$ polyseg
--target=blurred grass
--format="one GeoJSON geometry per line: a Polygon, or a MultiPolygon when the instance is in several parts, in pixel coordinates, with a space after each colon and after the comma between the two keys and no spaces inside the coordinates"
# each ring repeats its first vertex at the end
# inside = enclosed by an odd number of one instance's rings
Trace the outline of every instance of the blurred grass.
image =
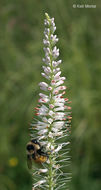
{"type": "MultiPolygon", "coordinates": [[[[101,139],[100,135],[101,131],[100,125],[101,121],[101,100],[100,102],[101,94],[100,88],[101,84],[100,76],[101,62],[100,64],[101,58],[100,54],[101,48],[101,23],[100,25],[101,7],[100,2],[96,1],[97,9],[73,9],[71,0],[53,0],[49,1],[45,0],[8,0],[1,0],[0,3],[0,90],[0,124],[1,122],[0,133],[0,190],[24,190],[31,189],[31,175],[30,175],[26,165],[26,155],[25,148],[26,144],[29,139],[28,124],[30,122],[33,115],[33,106],[35,106],[37,102],[39,90],[38,82],[44,80],[41,76],[43,51],[42,41],[44,28],[43,21],[45,12],[49,12],[50,16],[55,17],[57,29],[57,33],[60,40],[58,44],[61,53],[59,58],[63,59],[63,63],[61,66],[62,74],[67,77],[67,95],[72,101],[73,116],[72,127],[72,143],[71,147],[72,163],[72,168],[73,178],[71,184],[71,189],[84,190],[88,189],[91,190],[97,190],[101,189],[101,156],[100,152],[101,146],[101,139]],[[17,161],[15,165],[9,161],[15,158],[17,161]]],[[[92,5],[96,2],[92,1],[92,5]]],[[[78,3],[80,1],[74,1],[78,3]]]]}

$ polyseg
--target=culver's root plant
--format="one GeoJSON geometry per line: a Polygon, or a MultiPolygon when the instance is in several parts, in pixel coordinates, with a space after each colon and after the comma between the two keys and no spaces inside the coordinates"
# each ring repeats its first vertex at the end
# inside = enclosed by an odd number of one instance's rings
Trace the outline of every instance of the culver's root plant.
{"type": "Polygon", "coordinates": [[[54,22],[54,18],[50,18],[46,12],[45,17],[46,17],[44,23],[45,26],[43,43],[44,47],[45,56],[43,59],[43,72],[41,73],[44,78],[39,84],[41,91],[39,94],[39,98],[37,107],[35,108],[35,112],[33,120],[30,128],[31,130],[31,140],[30,144],[29,149],[34,146],[32,152],[28,154],[28,159],[33,163],[32,165],[33,185],[32,190],[37,190],[41,189],[48,190],[57,190],[61,189],[66,190],[68,189],[68,181],[70,181],[71,176],[69,172],[68,167],[70,163],[70,158],[68,154],[69,150],[69,135],[71,124],[71,111],[70,102],[68,98],[64,98],[65,91],[67,86],[64,85],[65,77],[61,76],[61,71],[59,66],[62,61],[58,59],[59,54],[59,50],[56,45],[58,41],[57,35],[54,34],[56,29],[55,23],[54,22]],[[36,139],[36,145],[35,143],[36,139]],[[34,145],[33,144],[34,141],[34,145]]]}

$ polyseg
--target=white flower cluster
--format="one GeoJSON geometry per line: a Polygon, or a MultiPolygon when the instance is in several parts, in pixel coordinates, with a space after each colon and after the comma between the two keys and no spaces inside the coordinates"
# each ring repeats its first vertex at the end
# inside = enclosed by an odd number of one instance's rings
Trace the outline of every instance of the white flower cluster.
{"type": "MultiPolygon", "coordinates": [[[[48,177],[45,177],[45,181],[44,179],[38,182],[34,187],[39,185],[47,181],[49,182],[47,188],[48,189],[49,188],[50,190],[50,183],[51,185],[56,182],[56,179],[54,180],[52,175],[57,168],[60,168],[56,160],[57,154],[62,148],[68,144],[69,144],[69,142],[58,144],[60,143],[55,143],[57,139],[63,138],[64,136],[68,136],[68,128],[69,124],[71,121],[71,108],[68,104],[70,103],[68,99],[63,97],[65,93],[66,86],[62,84],[64,84],[65,77],[61,77],[61,72],[59,66],[60,65],[62,61],[58,59],[59,53],[59,49],[55,46],[58,41],[57,35],[54,35],[56,28],[54,21],[54,18],[51,19],[48,15],[49,14],[46,14],[46,18],[44,22],[45,26],[44,36],[45,36],[43,40],[44,46],[45,58],[43,58],[44,65],[43,68],[42,76],[45,77],[46,82],[40,82],[39,84],[40,88],[43,92],[39,94],[40,97],[38,101],[39,105],[35,108],[36,112],[36,118],[32,125],[37,134],[37,137],[41,144],[45,146],[46,150],[51,152],[51,154],[47,163],[51,169],[51,172],[46,169],[46,168],[40,171],[44,171],[43,173],[48,172],[48,177]]],[[[31,137],[34,137],[33,133],[31,137]]]]}

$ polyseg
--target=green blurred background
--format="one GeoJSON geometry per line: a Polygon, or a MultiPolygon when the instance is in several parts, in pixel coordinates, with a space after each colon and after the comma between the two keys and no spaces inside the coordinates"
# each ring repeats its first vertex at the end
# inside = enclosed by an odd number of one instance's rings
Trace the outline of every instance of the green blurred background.
{"type": "Polygon", "coordinates": [[[101,190],[101,156],[100,152],[101,146],[101,130],[100,126],[101,120],[101,100],[100,102],[101,93],[100,89],[101,83],[100,77],[101,61],[101,13],[101,5],[100,1],[90,0],[91,1],[51,0],[0,0],[0,190],[30,190],[32,182],[31,177],[26,165],[26,144],[29,139],[29,134],[28,127],[33,115],[33,107],[37,104],[39,89],[38,83],[43,80],[41,73],[42,69],[43,45],[42,43],[44,26],[44,13],[48,12],[51,17],[55,17],[55,20],[57,28],[57,34],[60,39],[58,45],[60,49],[60,57],[63,61],[62,66],[61,64],[62,75],[67,77],[66,85],[68,86],[67,95],[72,101],[73,118],[72,123],[71,154],[72,158],[72,181],[70,187],[71,190],[101,190]],[[95,4],[96,2],[97,8],[95,9],[85,9],[73,8],[73,3],[81,3],[95,4]]]}

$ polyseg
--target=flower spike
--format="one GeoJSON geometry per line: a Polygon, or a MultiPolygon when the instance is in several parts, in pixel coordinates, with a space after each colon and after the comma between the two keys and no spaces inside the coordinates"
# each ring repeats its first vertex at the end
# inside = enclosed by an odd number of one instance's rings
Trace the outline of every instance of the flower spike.
{"type": "Polygon", "coordinates": [[[70,101],[68,103],[68,98],[64,98],[66,86],[64,85],[65,77],[61,76],[60,65],[63,61],[58,59],[59,55],[59,50],[56,45],[59,39],[58,39],[56,34],[54,34],[56,30],[55,21],[54,23],[54,18],[50,18],[46,12],[45,17],[44,23],[45,27],[44,34],[44,38],[43,40],[45,57],[43,59],[44,65],[42,66],[43,70],[42,75],[44,78],[43,82],[38,83],[42,91],[39,95],[38,105],[35,109],[35,117],[31,125],[32,126],[31,135],[32,139],[37,137],[38,143],[39,141],[43,149],[39,155],[37,154],[40,158],[42,152],[44,157],[44,149],[47,154],[47,160],[39,166],[39,169],[34,167],[33,180],[34,180],[33,189],[45,189],[49,190],[64,189],[68,190],[68,182],[70,179],[69,173],[66,173],[66,166],[70,164],[70,158],[68,155],[68,148],[69,142],[68,138],[70,131],[71,112],[70,101]]]}

